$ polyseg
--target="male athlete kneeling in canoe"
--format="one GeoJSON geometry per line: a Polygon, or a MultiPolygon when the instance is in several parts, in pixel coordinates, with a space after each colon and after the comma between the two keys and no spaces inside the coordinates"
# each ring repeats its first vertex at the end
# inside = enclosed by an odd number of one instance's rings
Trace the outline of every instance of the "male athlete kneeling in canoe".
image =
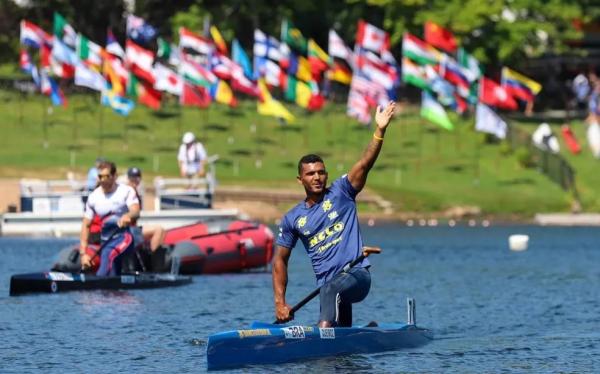
{"type": "Polygon", "coordinates": [[[371,277],[368,269],[370,265],[366,258],[346,272],[342,271],[343,267],[360,256],[363,249],[363,244],[358,221],[355,198],[366,184],[367,176],[376,161],[382,146],[385,132],[394,112],[395,103],[390,101],[385,108],[378,107],[375,118],[376,128],[371,140],[362,156],[349,172],[333,182],[331,186],[327,187],[328,174],[323,161],[318,155],[310,154],[301,158],[298,164],[298,182],[303,185],[307,197],[287,213],[282,219],[276,243],[277,247],[273,260],[272,274],[276,317],[278,322],[285,322],[293,319],[292,308],[286,302],[285,296],[288,278],[288,261],[297,240],[301,240],[310,258],[320,291],[320,318],[319,327],[344,326],[352,326],[352,303],[360,302],[366,297],[370,289],[371,277]]]}

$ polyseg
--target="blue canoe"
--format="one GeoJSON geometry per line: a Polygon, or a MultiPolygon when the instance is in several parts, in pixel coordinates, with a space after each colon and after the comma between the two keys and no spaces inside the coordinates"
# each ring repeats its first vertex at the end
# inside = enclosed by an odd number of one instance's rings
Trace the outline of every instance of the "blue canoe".
{"type": "Polygon", "coordinates": [[[433,339],[432,331],[419,327],[414,324],[378,324],[378,326],[361,326],[330,328],[319,328],[315,326],[280,325],[258,322],[254,322],[249,329],[228,331],[209,336],[207,347],[207,366],[209,370],[239,367],[247,365],[283,363],[308,358],[365,353],[370,353],[418,347],[426,344],[433,339]]]}

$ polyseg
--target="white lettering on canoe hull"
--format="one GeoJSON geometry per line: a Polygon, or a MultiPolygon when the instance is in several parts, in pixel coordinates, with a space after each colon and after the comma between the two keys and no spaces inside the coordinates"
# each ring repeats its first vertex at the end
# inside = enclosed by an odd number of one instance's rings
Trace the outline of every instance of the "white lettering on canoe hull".
{"type": "Polygon", "coordinates": [[[58,272],[48,272],[47,275],[47,279],[55,281],[73,281],[74,279],[72,275],[73,274],[68,273],[58,272]]]}
{"type": "Polygon", "coordinates": [[[285,338],[288,339],[304,339],[305,337],[305,332],[303,327],[301,326],[291,326],[289,327],[282,328],[283,332],[284,330],[285,338]]]}
{"type": "Polygon", "coordinates": [[[130,275],[122,275],[121,278],[121,283],[124,284],[134,284],[135,282],[135,277],[130,275]]]}
{"type": "Polygon", "coordinates": [[[320,336],[321,339],[335,339],[335,332],[334,328],[319,328],[320,336]]]}

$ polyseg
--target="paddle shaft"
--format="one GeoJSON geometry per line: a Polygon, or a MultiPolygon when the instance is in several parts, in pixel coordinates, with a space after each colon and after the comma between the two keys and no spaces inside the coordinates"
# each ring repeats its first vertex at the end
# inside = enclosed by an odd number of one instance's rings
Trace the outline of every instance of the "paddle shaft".
{"type": "MultiPolygon", "coordinates": [[[[382,249],[375,247],[364,247],[361,255],[350,263],[346,264],[342,270],[342,272],[348,272],[352,268],[363,261],[367,257],[372,253],[380,253],[382,249]]],[[[290,312],[290,316],[300,309],[320,293],[321,286],[318,287],[303,299],[291,308],[290,312]]],[[[275,320],[274,324],[278,324],[282,322],[276,321],[275,320]]]]}

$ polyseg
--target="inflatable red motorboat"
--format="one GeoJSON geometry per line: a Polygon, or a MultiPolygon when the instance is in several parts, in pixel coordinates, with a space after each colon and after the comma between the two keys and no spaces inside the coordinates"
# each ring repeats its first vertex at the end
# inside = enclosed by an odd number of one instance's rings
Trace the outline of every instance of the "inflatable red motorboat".
{"type": "MultiPolygon", "coordinates": [[[[201,222],[167,230],[163,247],[152,253],[144,247],[136,249],[136,253],[125,260],[123,267],[125,272],[143,271],[154,272],[165,272],[170,271],[173,257],[179,258],[179,273],[184,274],[210,274],[230,272],[236,272],[248,269],[264,267],[270,263],[273,253],[273,234],[267,225],[244,220],[224,219],[201,222]]],[[[58,271],[79,271],[80,266],[78,246],[74,245],[61,250],[51,270],[58,271]]],[[[98,245],[90,245],[88,250],[92,255],[97,250],[98,245]]]]}

